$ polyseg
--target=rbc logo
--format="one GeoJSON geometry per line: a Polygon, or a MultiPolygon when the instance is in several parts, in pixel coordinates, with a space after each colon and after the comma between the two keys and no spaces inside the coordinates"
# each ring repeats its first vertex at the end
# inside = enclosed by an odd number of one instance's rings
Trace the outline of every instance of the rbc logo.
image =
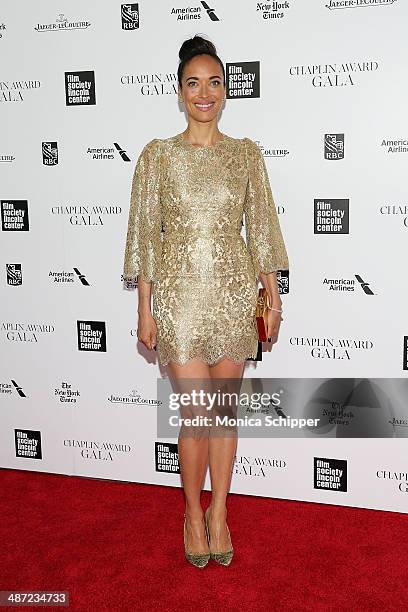
{"type": "Polygon", "coordinates": [[[325,134],[324,139],[324,158],[330,160],[338,160],[344,158],[344,133],[340,134],[325,134]]]}
{"type": "Polygon", "coordinates": [[[42,148],[43,164],[49,166],[58,165],[58,151],[57,142],[42,142],[42,148]]]}

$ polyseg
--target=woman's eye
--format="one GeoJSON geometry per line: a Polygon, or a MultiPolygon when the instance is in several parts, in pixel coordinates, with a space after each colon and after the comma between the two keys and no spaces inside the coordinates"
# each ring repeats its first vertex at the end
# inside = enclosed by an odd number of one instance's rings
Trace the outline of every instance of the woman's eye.
{"type": "MultiPolygon", "coordinates": [[[[215,80],[211,81],[211,84],[216,86],[220,85],[221,81],[217,79],[218,80],[215,80]]],[[[188,83],[188,87],[194,87],[194,86],[198,85],[198,83],[193,81],[191,81],[188,83]]]]}

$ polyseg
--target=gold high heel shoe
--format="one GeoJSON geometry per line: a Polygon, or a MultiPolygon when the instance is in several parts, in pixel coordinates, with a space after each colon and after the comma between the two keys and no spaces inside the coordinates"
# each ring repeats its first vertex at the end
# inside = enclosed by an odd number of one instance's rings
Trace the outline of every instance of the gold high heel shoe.
{"type": "Polygon", "coordinates": [[[184,542],[185,556],[186,560],[193,564],[193,565],[197,567],[202,568],[206,566],[210,558],[210,553],[191,553],[187,552],[187,546],[186,542],[187,538],[186,525],[186,514],[184,514],[184,542]]]}
{"type": "MultiPolygon", "coordinates": [[[[231,562],[234,552],[231,540],[230,532],[227,524],[226,526],[230,542],[230,547],[228,551],[222,552],[212,552],[210,547],[210,557],[218,563],[227,567],[231,562]]],[[[208,516],[209,506],[205,513],[205,524],[207,536],[208,541],[210,546],[210,534],[208,520],[208,516]]]]}

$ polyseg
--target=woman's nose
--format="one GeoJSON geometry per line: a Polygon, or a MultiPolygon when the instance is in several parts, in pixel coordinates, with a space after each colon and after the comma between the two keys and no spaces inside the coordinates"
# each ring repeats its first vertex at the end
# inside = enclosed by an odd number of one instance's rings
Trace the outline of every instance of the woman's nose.
{"type": "Polygon", "coordinates": [[[208,94],[208,88],[207,84],[203,83],[202,83],[200,87],[200,95],[204,97],[206,97],[208,94]]]}

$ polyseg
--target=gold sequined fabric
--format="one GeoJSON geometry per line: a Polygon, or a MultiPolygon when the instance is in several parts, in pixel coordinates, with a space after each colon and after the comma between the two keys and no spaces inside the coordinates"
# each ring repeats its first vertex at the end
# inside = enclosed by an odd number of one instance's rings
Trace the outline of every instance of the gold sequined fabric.
{"type": "Polygon", "coordinates": [[[258,343],[255,315],[258,273],[289,269],[288,257],[273,198],[264,159],[258,145],[249,138],[237,139],[224,134],[223,139],[210,146],[196,146],[185,140],[182,133],[165,139],[154,139],[146,144],[137,161],[133,176],[123,270],[125,281],[135,282],[139,274],[152,284],[152,313],[157,325],[157,349],[162,366],[172,361],[183,364],[196,357],[211,365],[226,357],[238,362],[257,355],[258,343]],[[245,223],[245,241],[240,233],[243,219],[245,223]]]}

